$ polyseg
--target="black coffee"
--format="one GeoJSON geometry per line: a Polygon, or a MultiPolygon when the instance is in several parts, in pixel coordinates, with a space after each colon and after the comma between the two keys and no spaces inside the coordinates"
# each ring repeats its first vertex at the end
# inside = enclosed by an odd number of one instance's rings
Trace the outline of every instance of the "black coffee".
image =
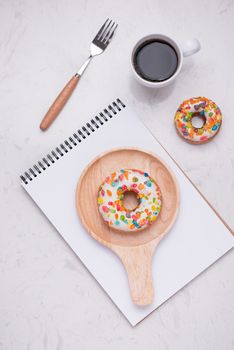
{"type": "Polygon", "coordinates": [[[176,52],[174,48],[168,43],[164,41],[154,39],[148,41],[144,43],[139,47],[135,53],[134,60],[134,65],[137,72],[141,77],[149,81],[156,82],[160,82],[166,80],[172,76],[175,72],[177,68],[178,64],[178,57],[176,52]]]}

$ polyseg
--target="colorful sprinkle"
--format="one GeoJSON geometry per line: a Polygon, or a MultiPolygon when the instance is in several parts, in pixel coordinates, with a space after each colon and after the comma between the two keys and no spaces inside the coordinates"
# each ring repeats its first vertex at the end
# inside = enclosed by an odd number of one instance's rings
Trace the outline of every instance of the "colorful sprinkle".
{"type": "Polygon", "coordinates": [[[99,204],[103,204],[103,198],[102,197],[98,197],[98,202],[99,204]]]}
{"type": "Polygon", "coordinates": [[[108,196],[112,196],[112,191],[108,190],[107,191],[108,196]]]}
{"type": "Polygon", "coordinates": [[[102,206],[102,208],[103,212],[108,213],[109,212],[109,208],[106,206],[102,206]]]}

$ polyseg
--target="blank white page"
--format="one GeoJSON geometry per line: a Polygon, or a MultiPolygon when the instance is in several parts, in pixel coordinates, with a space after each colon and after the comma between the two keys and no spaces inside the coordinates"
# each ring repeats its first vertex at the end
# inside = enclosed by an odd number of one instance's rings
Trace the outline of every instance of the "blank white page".
{"type": "Polygon", "coordinates": [[[171,158],[136,116],[131,112],[130,107],[126,106],[100,127],[66,153],[58,160],[27,184],[22,181],[22,185],[39,207],[81,260],[117,306],[133,326],[144,318],[219,258],[233,246],[233,238],[230,232],[171,158]],[[160,243],[156,251],[153,261],[153,276],[155,287],[155,295],[154,302],[146,307],[140,307],[133,304],[131,300],[126,273],[118,257],[111,251],[94,240],[84,229],[77,214],[75,206],[75,193],[80,174],[86,165],[98,155],[111,149],[125,147],[137,147],[152,152],[162,158],[172,169],[178,181],[181,198],[180,210],[175,224],[171,230],[160,243]],[[191,209],[193,218],[200,218],[191,222],[191,209]]]}

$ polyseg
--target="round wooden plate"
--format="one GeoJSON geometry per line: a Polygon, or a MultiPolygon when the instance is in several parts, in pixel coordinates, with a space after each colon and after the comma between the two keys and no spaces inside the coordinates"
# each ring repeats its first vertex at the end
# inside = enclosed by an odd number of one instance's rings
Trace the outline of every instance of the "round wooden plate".
{"type": "Polygon", "coordinates": [[[177,182],[172,172],[164,162],[154,154],[138,149],[128,148],[112,150],[95,158],[84,170],[80,177],[77,187],[76,194],[76,207],[82,223],[91,236],[99,242],[112,250],[119,256],[125,267],[128,275],[130,289],[133,302],[139,305],[146,305],[152,303],[154,292],[152,277],[152,259],[155,249],[160,241],[170,229],[175,221],[179,207],[179,191],[177,182]],[[122,169],[132,169],[130,168],[138,169],[148,173],[157,182],[160,187],[162,195],[162,207],[156,222],[144,230],[137,232],[120,232],[112,229],[105,224],[99,212],[97,202],[98,189],[105,177],[115,171],[122,169]]]}

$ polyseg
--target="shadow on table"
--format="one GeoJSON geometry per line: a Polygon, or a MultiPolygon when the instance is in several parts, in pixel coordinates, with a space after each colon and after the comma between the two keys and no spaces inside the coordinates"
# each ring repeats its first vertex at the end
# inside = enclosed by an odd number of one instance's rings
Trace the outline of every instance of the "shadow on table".
{"type": "Polygon", "coordinates": [[[144,103],[148,103],[152,105],[156,104],[155,105],[167,100],[175,88],[176,84],[176,80],[169,85],[158,89],[154,88],[150,88],[143,86],[132,77],[130,77],[130,88],[134,96],[139,102],[144,103]]]}

